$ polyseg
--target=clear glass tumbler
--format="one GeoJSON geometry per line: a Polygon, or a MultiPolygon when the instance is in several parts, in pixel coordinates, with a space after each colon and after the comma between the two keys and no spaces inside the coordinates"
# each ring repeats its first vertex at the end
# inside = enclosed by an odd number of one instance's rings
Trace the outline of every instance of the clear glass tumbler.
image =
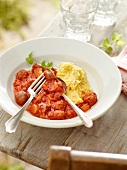
{"type": "Polygon", "coordinates": [[[87,42],[88,41],[89,41],[91,37],[90,30],[91,25],[94,20],[94,18],[98,5],[98,0],[61,0],[60,3],[61,7],[61,11],[63,15],[63,19],[65,23],[65,29],[66,27],[65,35],[66,37],[76,39],[87,42]]]}
{"type": "Polygon", "coordinates": [[[120,0],[98,0],[99,4],[95,17],[94,24],[100,26],[109,26],[113,25],[116,21],[115,7],[116,7],[119,1],[120,0]]]}

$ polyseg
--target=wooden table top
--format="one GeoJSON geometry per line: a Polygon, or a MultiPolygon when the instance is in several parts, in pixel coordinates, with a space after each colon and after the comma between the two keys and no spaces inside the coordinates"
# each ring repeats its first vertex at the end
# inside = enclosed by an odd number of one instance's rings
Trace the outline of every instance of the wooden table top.
{"type": "MultiPolygon", "coordinates": [[[[90,151],[103,152],[123,154],[127,154],[127,96],[123,93],[121,93],[120,97],[108,112],[103,116],[94,122],[94,126],[89,129],[83,126],[73,128],[61,129],[54,129],[38,127],[21,122],[16,132],[17,133],[12,134],[6,133],[5,128],[5,123],[10,117],[10,115],[0,108],[0,151],[4,152],[19,159],[27,162],[41,168],[46,169],[48,164],[48,153],[50,145],[60,145],[71,146],[73,150],[79,150],[90,151]]],[[[91,43],[97,46],[99,46],[103,39],[111,35],[114,31],[119,33],[123,35],[125,41],[127,42],[127,0],[123,0],[117,7],[117,21],[115,25],[111,27],[102,27],[92,26],[92,38],[90,42],[91,43]]],[[[59,13],[54,19],[38,36],[44,37],[51,36],[64,36],[64,30],[63,26],[62,17],[59,13]]]]}

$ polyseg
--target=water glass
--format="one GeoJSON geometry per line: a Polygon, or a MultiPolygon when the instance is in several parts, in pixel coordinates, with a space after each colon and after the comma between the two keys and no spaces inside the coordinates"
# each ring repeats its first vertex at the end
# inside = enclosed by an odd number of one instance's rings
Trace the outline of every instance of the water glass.
{"type": "Polygon", "coordinates": [[[80,40],[85,42],[90,40],[91,36],[90,31],[91,25],[94,19],[95,13],[97,9],[98,5],[98,0],[61,0],[60,3],[61,7],[61,11],[63,15],[63,19],[65,24],[65,30],[66,28],[65,35],[66,37],[80,40]]]}
{"type": "Polygon", "coordinates": [[[96,13],[95,18],[94,24],[100,26],[110,26],[114,24],[115,24],[116,20],[115,8],[119,2],[119,0],[97,0],[99,1],[99,5],[96,13]]]}

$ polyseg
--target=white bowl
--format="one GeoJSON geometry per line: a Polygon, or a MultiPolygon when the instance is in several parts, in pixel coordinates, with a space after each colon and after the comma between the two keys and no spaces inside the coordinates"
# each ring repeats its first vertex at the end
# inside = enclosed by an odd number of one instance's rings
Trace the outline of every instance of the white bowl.
{"type": "MultiPolygon", "coordinates": [[[[23,42],[11,48],[1,55],[0,60],[0,104],[3,109],[11,115],[15,114],[20,108],[20,107],[16,105],[14,99],[12,86],[15,76],[16,72],[21,69],[30,69],[31,67],[25,60],[29,53],[33,52],[34,57],[37,57],[37,60],[43,61],[41,60],[52,61],[54,64],[54,66],[58,66],[62,62],[72,62],[76,65],[84,69],[87,73],[88,78],[90,85],[93,89],[97,95],[98,101],[90,110],[85,113],[93,120],[95,120],[102,116],[103,114],[109,110],[116,101],[121,91],[121,76],[119,70],[107,54],[98,48],[93,45],[79,41],[63,38],[38,38],[23,42]]],[[[21,120],[30,124],[43,127],[56,128],[62,128],[73,127],[77,126],[82,125],[81,121],[78,117],[66,120],[51,120],[41,119],[33,116],[27,112],[25,112],[21,120]]]]}

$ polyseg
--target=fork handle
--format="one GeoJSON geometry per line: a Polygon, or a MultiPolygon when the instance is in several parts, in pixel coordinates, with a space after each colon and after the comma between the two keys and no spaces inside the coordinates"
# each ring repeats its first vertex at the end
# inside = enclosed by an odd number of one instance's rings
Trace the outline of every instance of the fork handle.
{"type": "Polygon", "coordinates": [[[18,112],[13,116],[5,123],[6,131],[6,132],[13,133],[15,132],[17,128],[21,118],[24,112],[32,100],[33,98],[32,94],[29,99],[27,101],[23,106],[19,112],[18,112]]]}
{"type": "Polygon", "coordinates": [[[85,126],[89,128],[93,126],[93,121],[89,118],[88,117],[84,112],[71,101],[65,94],[61,95],[65,98],[65,101],[66,99],[75,111],[85,126]]]}

